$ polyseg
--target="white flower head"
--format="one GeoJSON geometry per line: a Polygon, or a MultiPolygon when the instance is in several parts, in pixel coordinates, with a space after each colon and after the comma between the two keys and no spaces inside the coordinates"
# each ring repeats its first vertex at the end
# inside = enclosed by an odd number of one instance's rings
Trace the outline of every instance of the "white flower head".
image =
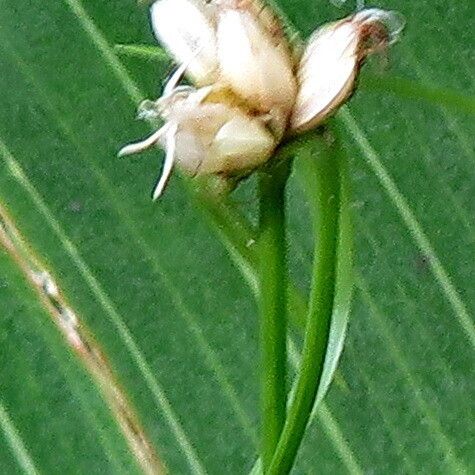
{"type": "Polygon", "coordinates": [[[158,0],[151,6],[151,18],[155,35],[180,66],[166,85],[162,96],[155,102],[145,101],[138,112],[141,118],[160,117],[165,124],[145,140],[124,147],[118,155],[136,153],[158,144],[166,150],[163,169],[153,194],[154,198],[161,196],[175,163],[190,175],[215,174],[226,176],[245,176],[269,160],[282,138],[316,127],[329,117],[353,92],[359,68],[367,55],[394,42],[403,27],[402,18],[395,13],[377,9],[365,9],[345,19],[322,26],[312,35],[300,60],[296,61],[295,54],[284,35],[282,26],[275,14],[257,0],[158,0]],[[184,75],[188,75],[195,86],[179,85],[184,75]]]}

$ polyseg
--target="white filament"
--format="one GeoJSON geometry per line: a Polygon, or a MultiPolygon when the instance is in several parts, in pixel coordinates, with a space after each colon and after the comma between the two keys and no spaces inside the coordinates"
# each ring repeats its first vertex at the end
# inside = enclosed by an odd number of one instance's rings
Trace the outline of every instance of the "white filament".
{"type": "Polygon", "coordinates": [[[157,200],[162,194],[167,184],[171,174],[173,167],[175,159],[176,141],[176,137],[178,126],[175,124],[168,124],[169,126],[166,132],[166,141],[165,148],[166,152],[163,167],[162,173],[157,183],[153,192],[153,200],[157,200]]]}
{"type": "Polygon", "coordinates": [[[123,147],[118,153],[118,157],[121,157],[129,155],[138,153],[146,150],[158,143],[160,139],[167,130],[170,124],[166,124],[148,137],[141,141],[129,144],[123,147]]]}

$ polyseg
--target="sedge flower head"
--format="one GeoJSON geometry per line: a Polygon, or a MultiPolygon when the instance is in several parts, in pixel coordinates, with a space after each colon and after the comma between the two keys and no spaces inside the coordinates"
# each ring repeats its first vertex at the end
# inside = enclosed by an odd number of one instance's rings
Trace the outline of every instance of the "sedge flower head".
{"type": "Polygon", "coordinates": [[[156,101],[146,101],[139,107],[139,116],[144,118],[159,117],[165,124],[145,140],[125,146],[118,155],[136,153],[158,144],[166,151],[163,169],[153,194],[155,199],[161,195],[175,164],[191,175],[217,174],[226,177],[244,177],[268,161],[284,138],[318,127],[353,94],[359,69],[368,54],[385,48],[396,40],[404,24],[396,13],[377,9],[366,9],[341,20],[324,25],[315,31],[299,55],[287,38],[280,20],[271,9],[257,0],[157,0],[150,8],[152,27],[157,38],[179,66],[165,87],[162,96],[156,101]],[[180,84],[185,76],[193,86],[180,84]]]}

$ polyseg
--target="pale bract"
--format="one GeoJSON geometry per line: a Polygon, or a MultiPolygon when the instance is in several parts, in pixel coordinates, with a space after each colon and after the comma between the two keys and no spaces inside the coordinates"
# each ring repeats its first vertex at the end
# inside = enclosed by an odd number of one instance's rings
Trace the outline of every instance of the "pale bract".
{"type": "Polygon", "coordinates": [[[153,3],[150,9],[151,21],[154,32],[158,40],[169,52],[178,64],[188,63],[187,72],[196,85],[209,85],[216,81],[218,67],[214,12],[210,6],[201,1],[185,0],[161,0],[153,3]]]}
{"type": "Polygon", "coordinates": [[[125,155],[139,152],[158,144],[166,151],[162,174],[153,193],[154,199],[161,195],[175,164],[190,175],[216,174],[225,177],[244,177],[268,161],[283,139],[319,126],[346,101],[353,92],[359,69],[366,56],[394,42],[403,25],[398,14],[377,9],[363,10],[347,18],[323,26],[312,35],[301,55],[292,49],[275,14],[257,0],[158,0],[151,6],[151,20],[156,37],[180,66],[165,87],[162,97],[153,102],[145,101],[139,112],[141,118],[161,118],[165,124],[145,140],[124,147],[118,154],[125,155]],[[185,74],[194,86],[179,84],[185,74]]]}
{"type": "Polygon", "coordinates": [[[243,172],[256,167],[265,162],[274,149],[275,141],[272,135],[260,121],[243,113],[240,109],[221,102],[213,102],[212,97],[213,91],[211,87],[192,92],[188,95],[175,100],[168,117],[168,124],[177,124],[175,161],[191,174],[205,174],[243,172]]]}
{"type": "Polygon", "coordinates": [[[306,131],[319,125],[349,98],[353,92],[359,68],[368,54],[386,47],[396,40],[404,25],[403,19],[395,12],[390,12],[378,9],[363,10],[348,18],[323,26],[312,35],[304,52],[298,68],[299,90],[293,111],[290,127],[293,133],[306,131]]]}
{"type": "Polygon", "coordinates": [[[271,113],[276,110],[281,111],[286,118],[291,112],[296,96],[297,86],[292,58],[282,37],[277,32],[273,35],[262,25],[252,11],[227,7],[221,7],[218,16],[217,38],[218,42],[218,54],[220,70],[220,78],[229,84],[236,93],[242,97],[255,109],[263,113],[271,113]]]}
{"type": "Polygon", "coordinates": [[[343,102],[352,91],[357,69],[358,35],[352,23],[344,21],[341,25],[329,25],[322,28],[313,35],[307,48],[304,53],[298,72],[300,86],[291,120],[291,129],[297,132],[313,128],[323,121],[336,107],[343,102]]]}

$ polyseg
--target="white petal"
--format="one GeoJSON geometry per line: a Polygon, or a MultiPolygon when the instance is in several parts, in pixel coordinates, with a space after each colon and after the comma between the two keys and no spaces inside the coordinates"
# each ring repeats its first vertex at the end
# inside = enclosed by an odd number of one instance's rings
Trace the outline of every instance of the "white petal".
{"type": "Polygon", "coordinates": [[[328,25],[320,29],[310,38],[308,46],[302,58],[298,75],[300,86],[291,121],[291,128],[295,131],[307,130],[316,126],[328,117],[352,92],[358,64],[358,49],[359,43],[358,30],[352,22],[343,21],[334,24],[328,25]]]}
{"type": "Polygon", "coordinates": [[[187,71],[197,85],[210,84],[216,80],[217,63],[216,50],[217,50],[213,15],[211,9],[204,1],[194,0],[157,0],[151,7],[151,20],[156,37],[171,54],[179,64],[188,63],[187,71]]]}
{"type": "Polygon", "coordinates": [[[295,99],[296,91],[296,82],[293,74],[292,61],[286,48],[279,47],[272,38],[267,30],[261,26],[255,16],[246,10],[226,8],[218,13],[218,25],[217,30],[219,63],[222,77],[236,93],[248,101],[250,105],[262,112],[269,112],[275,108],[282,108],[289,113],[295,99]]]}
{"type": "Polygon", "coordinates": [[[242,115],[237,115],[223,125],[216,135],[211,145],[208,153],[199,170],[200,173],[218,173],[233,174],[253,169],[267,161],[275,147],[275,141],[273,137],[262,125],[257,119],[252,119],[242,115]]]}

